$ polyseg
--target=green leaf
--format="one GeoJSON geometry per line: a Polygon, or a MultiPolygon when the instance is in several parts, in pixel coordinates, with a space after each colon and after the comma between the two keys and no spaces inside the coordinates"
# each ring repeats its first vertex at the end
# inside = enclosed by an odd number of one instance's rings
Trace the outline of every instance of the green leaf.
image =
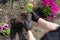
{"type": "Polygon", "coordinates": [[[2,29],[2,33],[4,36],[6,32],[5,28],[3,31],[2,29]]]}
{"type": "Polygon", "coordinates": [[[2,34],[5,35],[5,33],[2,34]]]}
{"type": "Polygon", "coordinates": [[[50,10],[51,10],[49,6],[50,5],[45,5],[47,6],[39,6],[40,10],[42,10],[43,15],[46,17],[49,17],[47,16],[51,13],[50,10]]]}
{"type": "Polygon", "coordinates": [[[9,27],[6,31],[6,32],[9,36],[10,32],[10,28],[9,27]]]}
{"type": "Polygon", "coordinates": [[[5,22],[0,22],[0,25],[3,25],[4,23],[5,22]]]}
{"type": "Polygon", "coordinates": [[[32,12],[33,9],[31,7],[27,7],[28,12],[32,12]]]}

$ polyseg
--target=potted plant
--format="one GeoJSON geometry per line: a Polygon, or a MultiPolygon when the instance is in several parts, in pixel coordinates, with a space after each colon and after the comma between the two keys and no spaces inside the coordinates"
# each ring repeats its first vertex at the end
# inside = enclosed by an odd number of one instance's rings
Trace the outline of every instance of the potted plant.
{"type": "Polygon", "coordinates": [[[33,10],[41,17],[45,19],[45,18],[48,19],[54,19],[56,17],[56,13],[57,13],[59,9],[57,5],[55,4],[53,0],[41,0],[41,5],[37,6],[39,7],[33,10]]]}

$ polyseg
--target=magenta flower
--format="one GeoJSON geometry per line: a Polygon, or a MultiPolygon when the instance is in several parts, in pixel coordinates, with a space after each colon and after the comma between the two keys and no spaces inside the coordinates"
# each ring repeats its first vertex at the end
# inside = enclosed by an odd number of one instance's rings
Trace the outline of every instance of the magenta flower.
{"type": "Polygon", "coordinates": [[[3,26],[3,28],[8,28],[9,26],[6,22],[3,26]]]}
{"type": "Polygon", "coordinates": [[[3,27],[1,25],[0,28],[0,32],[2,32],[3,27]]]}
{"type": "Polygon", "coordinates": [[[50,6],[54,5],[54,3],[55,2],[51,1],[49,3],[50,6]]]}
{"type": "Polygon", "coordinates": [[[53,5],[49,8],[51,8],[51,12],[57,12],[59,10],[58,6],[54,5],[53,5]]]}
{"type": "Polygon", "coordinates": [[[43,6],[49,5],[47,6],[51,9],[48,11],[52,13],[48,16],[51,20],[52,19],[56,16],[55,15],[54,13],[58,12],[59,9],[57,5],[55,5],[54,0],[42,0],[41,5],[42,3],[42,7],[43,6]]]}
{"type": "Polygon", "coordinates": [[[57,12],[59,8],[57,8],[59,7],[55,5],[53,1],[54,0],[42,0],[42,5],[44,6],[49,5],[51,9],[51,12],[57,12]]]}
{"type": "Polygon", "coordinates": [[[50,3],[47,1],[42,1],[42,5],[44,6],[50,3]]]}
{"type": "Polygon", "coordinates": [[[48,16],[50,19],[53,19],[55,15],[53,13],[48,16]]]}
{"type": "Polygon", "coordinates": [[[45,6],[47,4],[44,2],[42,2],[42,5],[45,6]]]}
{"type": "Polygon", "coordinates": [[[53,0],[42,0],[42,4],[43,6],[53,4],[53,0]]]}
{"type": "Polygon", "coordinates": [[[42,0],[42,5],[44,6],[49,5],[51,9],[51,12],[57,12],[59,8],[58,7],[58,6],[54,4],[53,0],[42,0]]]}

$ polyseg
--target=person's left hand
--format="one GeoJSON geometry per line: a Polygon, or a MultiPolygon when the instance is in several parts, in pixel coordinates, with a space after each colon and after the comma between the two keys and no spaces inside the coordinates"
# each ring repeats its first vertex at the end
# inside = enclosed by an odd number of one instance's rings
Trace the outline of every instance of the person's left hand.
{"type": "Polygon", "coordinates": [[[26,31],[33,29],[32,28],[32,20],[30,15],[26,15],[26,18],[24,24],[25,22],[25,27],[26,31]]]}

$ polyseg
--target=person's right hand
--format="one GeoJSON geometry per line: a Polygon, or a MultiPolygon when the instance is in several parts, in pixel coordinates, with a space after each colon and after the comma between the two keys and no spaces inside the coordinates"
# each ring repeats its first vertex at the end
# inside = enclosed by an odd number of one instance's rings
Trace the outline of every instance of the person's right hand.
{"type": "Polygon", "coordinates": [[[40,17],[33,11],[32,13],[31,11],[32,16],[32,20],[36,22],[37,22],[40,17]]]}
{"type": "Polygon", "coordinates": [[[35,7],[31,13],[32,15],[32,20],[36,22],[37,22],[40,17],[41,16],[37,16],[41,14],[38,14],[42,12],[41,11],[38,6],[37,8],[36,6],[36,9],[35,7]]]}

